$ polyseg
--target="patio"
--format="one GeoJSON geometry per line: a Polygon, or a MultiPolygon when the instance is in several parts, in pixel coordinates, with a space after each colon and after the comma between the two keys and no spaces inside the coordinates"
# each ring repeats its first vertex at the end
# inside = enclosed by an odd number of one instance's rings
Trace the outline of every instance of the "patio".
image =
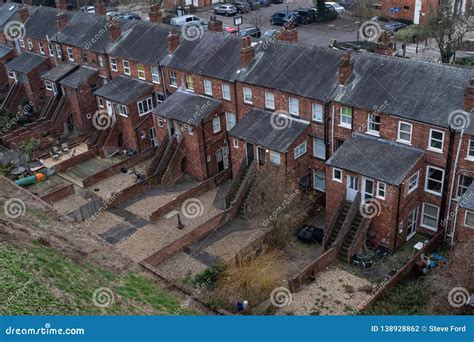
{"type": "Polygon", "coordinates": [[[58,158],[48,157],[49,158],[40,159],[41,163],[47,168],[51,168],[71,158],[79,155],[88,151],[88,147],[86,143],[82,143],[73,147],[70,147],[68,152],[62,152],[62,153],[58,155],[58,158]]]}

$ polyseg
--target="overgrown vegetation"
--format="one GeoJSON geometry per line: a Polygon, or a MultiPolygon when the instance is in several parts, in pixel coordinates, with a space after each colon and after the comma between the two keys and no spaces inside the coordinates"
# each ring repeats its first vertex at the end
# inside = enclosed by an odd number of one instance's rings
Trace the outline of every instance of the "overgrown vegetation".
{"type": "Polygon", "coordinates": [[[218,263],[207,268],[202,272],[196,275],[193,280],[193,285],[211,289],[216,287],[217,283],[221,277],[225,269],[225,265],[218,263]]]}
{"type": "Polygon", "coordinates": [[[395,40],[400,42],[411,43],[415,43],[417,38],[419,41],[424,39],[421,34],[423,33],[422,31],[418,32],[418,25],[411,25],[406,27],[395,32],[395,40]],[[421,35],[418,37],[419,33],[421,35]]]}

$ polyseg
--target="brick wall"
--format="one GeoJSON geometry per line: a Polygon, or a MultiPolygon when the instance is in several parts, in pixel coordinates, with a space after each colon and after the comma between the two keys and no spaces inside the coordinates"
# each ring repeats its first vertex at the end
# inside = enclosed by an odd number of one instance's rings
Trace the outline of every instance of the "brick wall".
{"type": "Polygon", "coordinates": [[[73,184],[69,184],[69,185],[43,196],[40,198],[44,201],[51,204],[67,197],[75,193],[74,186],[73,184]]]}

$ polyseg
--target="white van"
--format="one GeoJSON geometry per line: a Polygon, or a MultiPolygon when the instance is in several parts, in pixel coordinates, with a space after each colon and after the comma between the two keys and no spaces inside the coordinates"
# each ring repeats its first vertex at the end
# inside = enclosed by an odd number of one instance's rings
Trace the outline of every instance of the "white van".
{"type": "Polygon", "coordinates": [[[196,25],[203,26],[204,24],[204,20],[194,15],[182,15],[184,16],[180,16],[172,18],[171,17],[170,24],[175,26],[196,25]]]}

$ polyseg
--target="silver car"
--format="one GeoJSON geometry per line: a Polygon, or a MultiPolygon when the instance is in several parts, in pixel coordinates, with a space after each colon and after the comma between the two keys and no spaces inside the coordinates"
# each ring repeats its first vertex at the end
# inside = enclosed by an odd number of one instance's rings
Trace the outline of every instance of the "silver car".
{"type": "Polygon", "coordinates": [[[237,7],[233,5],[225,4],[223,5],[221,5],[214,8],[214,14],[219,14],[227,16],[236,15],[237,13],[237,7]]]}

